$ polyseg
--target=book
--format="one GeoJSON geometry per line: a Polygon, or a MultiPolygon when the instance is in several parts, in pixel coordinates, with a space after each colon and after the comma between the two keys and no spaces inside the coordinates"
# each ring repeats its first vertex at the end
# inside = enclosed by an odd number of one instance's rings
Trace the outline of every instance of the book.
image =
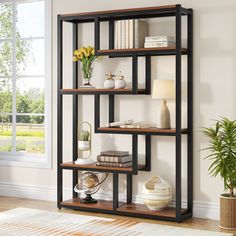
{"type": "Polygon", "coordinates": [[[133,122],[133,120],[126,120],[122,122],[121,121],[113,122],[109,123],[109,127],[119,127],[121,125],[132,124],[133,122]]]}
{"type": "Polygon", "coordinates": [[[144,47],[146,48],[161,47],[166,47],[175,46],[175,43],[173,42],[145,42],[144,47]]]}
{"type": "Polygon", "coordinates": [[[134,20],[134,48],[143,48],[144,46],[145,38],[148,34],[148,23],[146,21],[142,20],[134,20]]]}
{"type": "Polygon", "coordinates": [[[120,33],[122,33],[121,30],[122,25],[120,20],[118,21],[117,22],[117,48],[120,49],[121,49],[122,34],[120,33]]]}
{"type": "Polygon", "coordinates": [[[129,48],[133,48],[134,46],[134,20],[129,20],[129,48]]]}
{"type": "Polygon", "coordinates": [[[175,40],[176,39],[172,36],[148,36],[146,37],[145,38],[145,42],[163,42],[170,41],[174,42],[175,40]]]}
{"type": "Polygon", "coordinates": [[[106,156],[98,155],[97,157],[97,161],[100,162],[106,162],[119,163],[123,163],[132,161],[132,157],[131,155],[123,156],[118,156],[120,157],[114,156],[106,156]]]}
{"type": "Polygon", "coordinates": [[[150,124],[142,122],[134,122],[136,123],[129,124],[125,124],[120,126],[120,128],[149,128],[152,126],[150,124]]]}
{"type": "Polygon", "coordinates": [[[124,20],[120,21],[122,22],[121,29],[121,48],[124,49],[126,48],[126,21],[124,20]]]}
{"type": "Polygon", "coordinates": [[[129,20],[126,20],[125,23],[125,31],[126,29],[125,38],[126,36],[125,40],[126,38],[125,44],[125,48],[128,49],[129,47],[129,20]]]}
{"type": "Polygon", "coordinates": [[[110,150],[106,151],[100,152],[100,155],[105,156],[110,156],[121,157],[129,155],[129,152],[127,151],[119,151],[113,150],[110,150]]]}
{"type": "Polygon", "coordinates": [[[99,166],[115,167],[125,168],[127,167],[131,167],[132,166],[132,162],[120,163],[103,162],[97,162],[96,165],[99,166]]]}
{"type": "Polygon", "coordinates": [[[118,49],[118,21],[115,21],[115,39],[114,48],[117,49],[118,49]]]}

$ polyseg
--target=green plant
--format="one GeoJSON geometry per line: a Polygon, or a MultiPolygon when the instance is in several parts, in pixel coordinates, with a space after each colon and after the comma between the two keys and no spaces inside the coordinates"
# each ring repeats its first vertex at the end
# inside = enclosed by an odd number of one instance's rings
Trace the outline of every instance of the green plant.
{"type": "Polygon", "coordinates": [[[226,118],[222,118],[221,120],[217,120],[213,127],[205,128],[203,129],[203,133],[208,137],[210,142],[209,146],[203,149],[212,152],[204,158],[212,161],[212,162],[208,169],[210,174],[214,177],[219,175],[224,181],[224,186],[225,190],[229,190],[231,198],[234,194],[234,190],[236,187],[236,120],[232,121],[226,118]]]}
{"type": "Polygon", "coordinates": [[[89,141],[89,137],[90,135],[89,131],[86,131],[82,130],[79,136],[79,140],[82,141],[89,141]]]}

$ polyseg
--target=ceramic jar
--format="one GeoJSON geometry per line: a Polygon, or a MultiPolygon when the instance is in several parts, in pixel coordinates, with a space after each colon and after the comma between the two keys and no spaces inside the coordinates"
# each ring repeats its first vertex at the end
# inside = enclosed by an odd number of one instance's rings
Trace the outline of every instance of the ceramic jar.
{"type": "Polygon", "coordinates": [[[160,177],[158,176],[154,176],[156,177],[153,177],[144,184],[142,191],[142,197],[145,205],[151,210],[162,210],[166,207],[168,206],[172,199],[172,191],[170,185],[164,180],[160,177]]]}
{"type": "Polygon", "coordinates": [[[115,89],[122,89],[126,88],[127,84],[128,83],[124,80],[124,76],[120,74],[121,75],[117,76],[117,80],[115,82],[115,89]]]}
{"type": "Polygon", "coordinates": [[[114,74],[113,76],[110,71],[109,74],[106,74],[106,80],[104,82],[104,88],[109,89],[113,89],[115,86],[115,82],[113,78],[114,74]]]}
{"type": "Polygon", "coordinates": [[[90,150],[90,141],[83,141],[79,140],[78,143],[78,149],[81,151],[86,151],[90,150]]]}
{"type": "Polygon", "coordinates": [[[113,89],[115,87],[115,83],[114,79],[106,79],[104,82],[104,88],[109,89],[113,89]]]}

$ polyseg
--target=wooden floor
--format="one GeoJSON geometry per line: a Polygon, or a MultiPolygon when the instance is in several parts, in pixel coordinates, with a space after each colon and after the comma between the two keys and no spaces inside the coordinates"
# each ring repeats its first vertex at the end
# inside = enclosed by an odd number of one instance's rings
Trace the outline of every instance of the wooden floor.
{"type": "MultiPolygon", "coordinates": [[[[56,204],[55,202],[42,201],[36,200],[25,199],[21,198],[9,197],[0,196],[0,212],[3,211],[19,207],[31,208],[44,210],[54,212],[60,212],[76,214],[89,215],[106,217],[120,219],[118,218],[126,219],[130,219],[130,217],[121,216],[117,216],[105,214],[95,213],[89,213],[81,211],[69,210],[64,209],[60,210],[57,209],[56,204]]],[[[220,231],[225,232],[232,233],[236,236],[236,231],[228,231],[222,230],[218,227],[219,223],[218,221],[202,219],[194,218],[185,221],[185,222],[181,223],[177,223],[167,222],[152,220],[137,218],[131,218],[137,221],[152,223],[156,223],[160,224],[171,225],[181,227],[185,227],[190,228],[207,230],[216,231],[220,231]]]]}

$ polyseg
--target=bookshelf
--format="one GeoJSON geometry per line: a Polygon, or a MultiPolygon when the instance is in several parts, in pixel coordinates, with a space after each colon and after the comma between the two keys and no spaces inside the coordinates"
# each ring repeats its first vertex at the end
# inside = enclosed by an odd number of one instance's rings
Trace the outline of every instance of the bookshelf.
{"type": "Polygon", "coordinates": [[[87,211],[147,218],[161,220],[181,222],[188,218],[192,217],[193,185],[193,70],[193,13],[192,9],[183,8],[180,4],[154,7],[126,9],[58,15],[58,109],[58,116],[57,127],[58,131],[57,144],[57,167],[58,171],[57,180],[57,205],[59,209],[64,208],[87,211]],[[175,57],[176,70],[175,72],[176,88],[176,104],[175,108],[176,118],[175,129],[169,129],[147,128],[143,129],[129,128],[109,128],[100,126],[100,96],[107,96],[109,101],[109,122],[114,122],[115,104],[115,97],[118,95],[128,96],[143,95],[151,95],[151,60],[152,56],[171,56],[175,57]],[[72,89],[63,89],[63,25],[66,21],[73,25],[72,35],[73,41],[73,50],[78,48],[78,24],[90,22],[94,24],[94,33],[95,55],[109,56],[111,61],[113,57],[130,57],[132,60],[132,89],[79,88],[78,83],[78,63],[73,63],[72,89]],[[125,168],[96,166],[95,164],[89,165],[79,165],[74,163],[77,157],[78,100],[79,95],[89,95],[94,96],[94,132],[108,134],[122,134],[131,135],[132,139],[132,167],[125,168]],[[158,136],[167,136],[175,139],[175,203],[173,207],[169,207],[161,211],[151,211],[143,204],[138,204],[133,202],[132,195],[133,176],[138,175],[140,171],[148,172],[152,170],[151,155],[151,140],[153,135],[158,136]],[[175,47],[153,48],[114,49],[114,21],[118,20],[131,19],[156,18],[159,17],[175,17],[175,33],[176,43],[175,47]],[[82,204],[77,194],[73,190],[71,199],[64,199],[63,194],[63,170],[68,170],[72,171],[72,188],[77,184],[78,176],[78,171],[89,171],[106,172],[112,174],[113,178],[113,190],[112,201],[100,200],[96,203],[90,204],[82,204]],[[73,141],[72,148],[73,154],[70,162],[63,162],[63,100],[64,96],[72,96],[72,115],[73,141]],[[182,99],[181,94],[181,85],[182,81],[181,68],[181,60],[182,56],[187,56],[187,128],[182,128],[181,124],[182,118],[181,103],[182,99]],[[182,137],[184,134],[187,138],[187,203],[186,207],[182,207],[182,137]],[[108,49],[100,50],[100,22],[108,22],[109,42],[108,49]],[[138,86],[138,57],[145,57],[145,88],[141,90],[138,86]],[[127,187],[127,198],[126,202],[119,201],[119,177],[120,173],[126,175],[127,187]],[[142,134],[145,138],[145,164],[139,165],[138,144],[138,138],[142,134]],[[182,48],[182,17],[187,17],[187,48],[182,48]]]}

